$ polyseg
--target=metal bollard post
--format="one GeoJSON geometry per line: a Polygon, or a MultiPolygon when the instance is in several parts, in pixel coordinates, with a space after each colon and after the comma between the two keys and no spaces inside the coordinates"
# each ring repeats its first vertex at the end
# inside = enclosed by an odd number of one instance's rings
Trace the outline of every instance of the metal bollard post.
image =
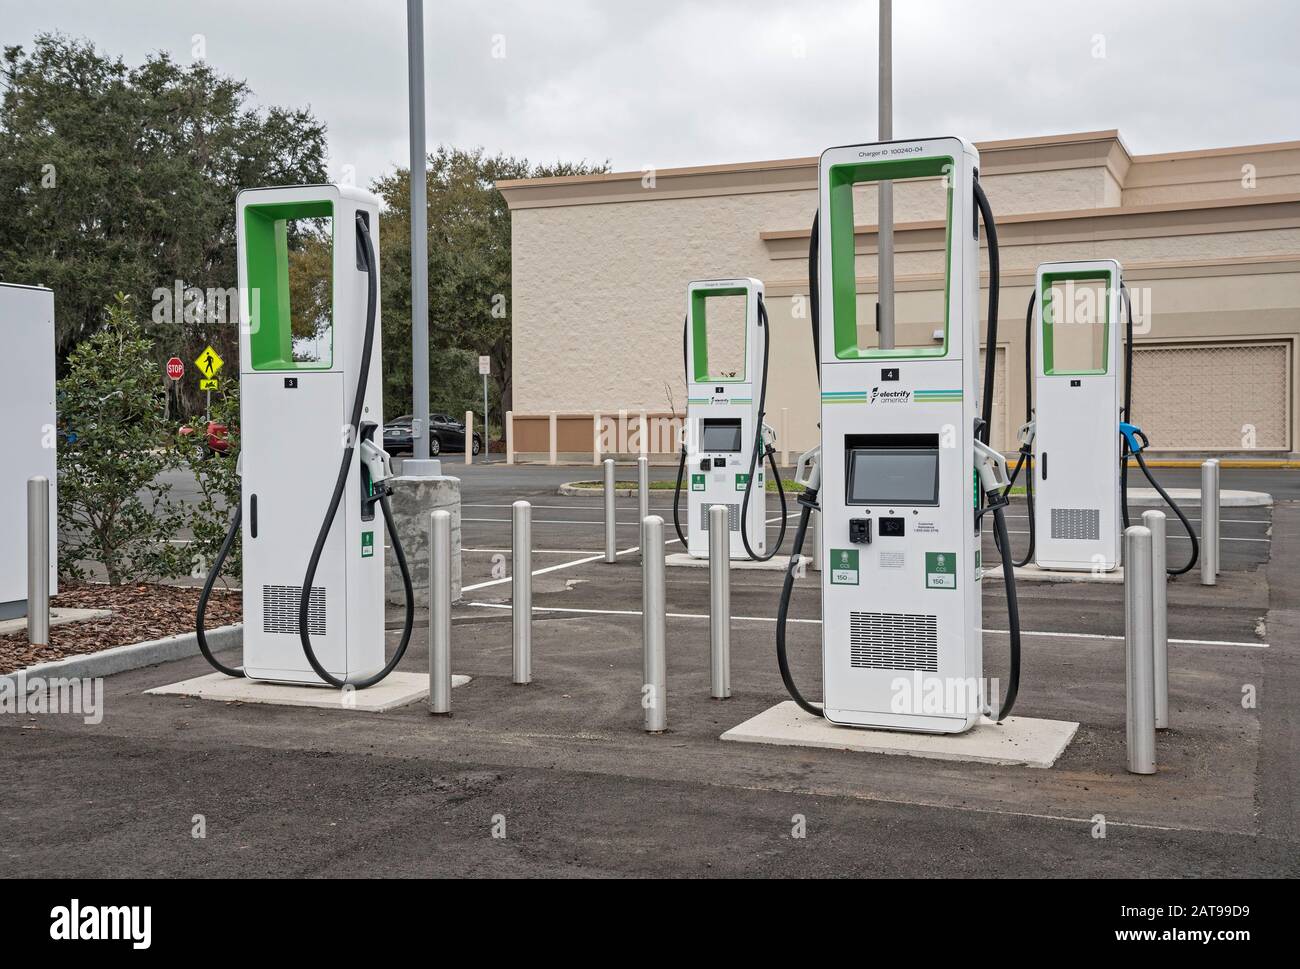
{"type": "Polygon", "coordinates": [[[613,459],[605,459],[603,463],[604,485],[605,564],[613,564],[616,560],[616,511],[615,492],[616,488],[615,473],[615,463],[613,459]]]}
{"type": "Polygon", "coordinates": [[[1215,549],[1214,558],[1215,572],[1216,578],[1221,572],[1221,564],[1222,560],[1221,549],[1221,484],[1220,477],[1221,463],[1219,459],[1211,459],[1214,466],[1214,481],[1213,498],[1215,527],[1214,540],[1215,549]]]}
{"type": "Polygon", "coordinates": [[[642,525],[642,532],[646,542],[646,553],[643,563],[643,617],[644,683],[642,689],[642,704],[644,711],[644,729],[652,734],[667,730],[666,698],[665,612],[666,608],[663,530],[663,519],[658,516],[647,516],[642,525]]]}
{"type": "MultiPolygon", "coordinates": [[[[464,450],[465,462],[467,466],[473,464],[473,453],[472,449],[474,429],[474,414],[472,410],[465,411],[465,418],[464,422],[465,428],[464,450]]],[[[484,447],[487,447],[487,432],[485,423],[484,447]]]]}
{"type": "Polygon", "coordinates": [[[444,510],[437,510],[430,513],[429,530],[430,570],[429,635],[429,713],[436,715],[451,715],[450,635],[451,631],[451,514],[444,510]]]}
{"type": "Polygon", "coordinates": [[[28,479],[27,486],[27,623],[29,644],[35,646],[48,646],[50,611],[49,601],[50,541],[50,482],[45,476],[36,476],[28,479]]]}
{"type": "Polygon", "coordinates": [[[1168,587],[1166,538],[1167,520],[1164,512],[1153,509],[1144,512],[1142,518],[1152,537],[1151,573],[1152,581],[1154,708],[1155,726],[1157,730],[1169,729],[1168,697],[1168,662],[1167,595],[1168,587]]]}
{"type": "Polygon", "coordinates": [[[1156,770],[1154,696],[1154,673],[1152,605],[1152,534],[1146,526],[1130,526],[1124,536],[1127,699],[1126,704],[1127,771],[1139,774],[1153,774],[1156,770]]]}
{"type": "Polygon", "coordinates": [[[530,503],[524,500],[514,501],[512,508],[513,527],[512,558],[513,671],[512,683],[522,685],[531,683],[532,548],[531,535],[532,516],[530,503]]]}
{"type": "MultiPolygon", "coordinates": [[[[647,456],[642,456],[637,459],[638,469],[638,521],[642,522],[649,514],[649,460],[647,456]]],[[[642,557],[644,560],[644,544],[642,544],[642,557]]]]}
{"type": "Polygon", "coordinates": [[[1219,544],[1219,517],[1218,513],[1219,467],[1217,460],[1210,459],[1201,464],[1201,519],[1200,551],[1201,583],[1204,587],[1217,585],[1219,544]]]}
{"type": "Polygon", "coordinates": [[[505,415],[506,459],[507,466],[515,464],[514,445],[514,428],[513,411],[507,411],[505,415]]]}
{"type": "Polygon", "coordinates": [[[714,504],[709,509],[710,632],[710,652],[711,698],[726,699],[731,696],[730,675],[730,541],[728,525],[728,511],[726,506],[714,504]]]}

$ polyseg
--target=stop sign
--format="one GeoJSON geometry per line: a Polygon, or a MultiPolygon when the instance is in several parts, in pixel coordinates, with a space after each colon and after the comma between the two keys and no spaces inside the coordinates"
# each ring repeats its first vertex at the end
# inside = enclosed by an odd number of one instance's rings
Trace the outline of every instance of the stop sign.
{"type": "Polygon", "coordinates": [[[184,365],[182,360],[178,357],[173,356],[167,361],[166,368],[166,373],[169,378],[173,380],[178,380],[184,375],[184,365]]]}

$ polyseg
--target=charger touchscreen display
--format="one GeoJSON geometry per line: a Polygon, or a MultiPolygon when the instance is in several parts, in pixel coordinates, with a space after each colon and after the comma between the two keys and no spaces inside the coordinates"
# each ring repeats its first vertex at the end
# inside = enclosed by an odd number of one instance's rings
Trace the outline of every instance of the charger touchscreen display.
{"type": "Polygon", "coordinates": [[[704,419],[703,424],[701,451],[708,453],[734,453],[741,451],[741,424],[739,420],[721,419],[704,419]]]}
{"type": "Polygon", "coordinates": [[[855,505],[938,505],[938,449],[890,449],[858,448],[850,450],[847,503],[855,505]]]}

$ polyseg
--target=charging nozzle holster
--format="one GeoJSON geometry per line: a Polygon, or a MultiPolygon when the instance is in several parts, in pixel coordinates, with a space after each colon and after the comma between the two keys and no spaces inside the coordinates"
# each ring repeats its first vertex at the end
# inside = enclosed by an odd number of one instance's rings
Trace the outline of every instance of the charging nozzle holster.
{"type": "Polygon", "coordinates": [[[375,516],[375,505],[392,493],[386,481],[393,476],[390,455],[374,442],[374,436],[379,425],[375,422],[362,422],[360,432],[360,467],[362,491],[361,500],[362,520],[367,521],[373,520],[375,516]]]}

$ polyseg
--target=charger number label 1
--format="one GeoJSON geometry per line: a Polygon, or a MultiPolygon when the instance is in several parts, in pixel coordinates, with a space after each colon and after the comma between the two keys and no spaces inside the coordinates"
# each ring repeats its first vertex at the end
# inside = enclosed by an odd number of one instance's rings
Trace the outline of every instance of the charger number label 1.
{"type": "Polygon", "coordinates": [[[363,558],[373,557],[374,553],[374,533],[370,531],[362,532],[361,539],[361,554],[363,558]]]}
{"type": "Polygon", "coordinates": [[[830,583],[838,585],[859,585],[859,549],[832,549],[830,560],[830,583]]]}
{"type": "Polygon", "coordinates": [[[925,557],[926,589],[957,589],[957,557],[955,553],[945,552],[926,552],[925,557]]]}

